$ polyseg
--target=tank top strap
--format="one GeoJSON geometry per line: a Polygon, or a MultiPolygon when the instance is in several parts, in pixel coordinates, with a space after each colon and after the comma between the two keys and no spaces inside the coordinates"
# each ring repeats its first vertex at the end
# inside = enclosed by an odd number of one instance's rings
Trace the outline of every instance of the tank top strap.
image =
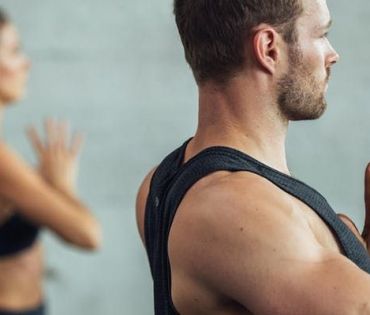
{"type": "Polygon", "coordinates": [[[211,147],[203,151],[191,159],[180,168],[168,192],[164,209],[168,209],[170,211],[167,224],[167,239],[177,209],[186,193],[197,181],[210,174],[217,171],[245,171],[252,172],[267,179],[280,188],[303,202],[319,215],[322,219],[331,229],[337,237],[346,256],[351,260],[359,267],[370,274],[370,257],[366,250],[349,228],[342,222],[326,200],[320,193],[303,182],[270,167],[242,152],[228,147],[211,147]]]}

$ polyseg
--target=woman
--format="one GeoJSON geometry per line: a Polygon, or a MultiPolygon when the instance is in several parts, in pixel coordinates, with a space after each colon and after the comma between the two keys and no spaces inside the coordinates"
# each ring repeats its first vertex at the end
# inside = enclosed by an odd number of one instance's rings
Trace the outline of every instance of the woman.
{"type": "MultiPolygon", "coordinates": [[[[42,253],[42,248],[37,238],[39,227],[47,227],[68,243],[90,250],[98,248],[100,240],[100,230],[99,225],[89,211],[76,197],[74,187],[77,157],[81,141],[80,137],[75,138],[69,145],[67,126],[50,120],[46,124],[46,141],[42,142],[34,128],[30,128],[28,134],[39,159],[39,169],[35,171],[24,163],[4,142],[0,140],[0,297],[0,315],[11,314],[20,314],[35,315],[44,313],[42,283],[43,270],[42,253]]],[[[10,104],[22,97],[29,67],[29,62],[20,50],[18,36],[16,30],[4,13],[0,10],[0,113],[10,104]]]]}

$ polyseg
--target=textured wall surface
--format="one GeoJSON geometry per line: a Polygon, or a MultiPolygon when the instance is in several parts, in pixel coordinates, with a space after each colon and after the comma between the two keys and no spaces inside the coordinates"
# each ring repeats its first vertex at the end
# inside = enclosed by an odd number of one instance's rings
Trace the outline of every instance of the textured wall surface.
{"type": "MultiPolygon", "coordinates": [[[[87,133],[87,140],[81,159],[79,186],[81,195],[101,221],[105,232],[104,248],[97,254],[85,254],[65,246],[48,232],[44,232],[44,242],[47,249],[48,275],[46,281],[47,298],[51,315],[107,314],[112,315],[153,315],[151,282],[148,265],[136,230],[134,204],[136,190],[145,173],[171,150],[193,134],[196,124],[197,101],[195,84],[184,60],[173,17],[170,0],[153,1],[145,0],[66,0],[62,1],[28,0],[0,0],[0,5],[9,11],[20,31],[25,50],[33,62],[27,99],[7,111],[5,123],[5,135],[8,142],[30,162],[35,161],[23,132],[25,126],[34,121],[40,128],[43,117],[69,118],[74,127],[87,133]]],[[[363,171],[370,158],[370,105],[368,101],[370,92],[369,56],[370,4],[369,0],[328,0],[334,23],[329,39],[341,55],[341,61],[334,67],[328,95],[329,107],[323,118],[317,121],[292,123],[288,138],[288,154],[289,164],[294,175],[318,189],[337,210],[350,214],[361,227],[363,219],[363,171]]]]}

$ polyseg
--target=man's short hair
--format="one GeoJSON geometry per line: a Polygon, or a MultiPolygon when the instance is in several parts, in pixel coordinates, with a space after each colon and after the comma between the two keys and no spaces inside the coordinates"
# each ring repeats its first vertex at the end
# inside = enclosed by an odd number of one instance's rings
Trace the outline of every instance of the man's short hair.
{"type": "Polygon", "coordinates": [[[287,43],[293,43],[296,39],[296,21],[303,11],[302,0],[174,0],[174,12],[178,29],[185,51],[185,57],[191,68],[198,85],[210,80],[220,83],[226,82],[234,75],[245,66],[245,41],[251,34],[252,29],[262,23],[270,24],[281,34],[287,43]]]}

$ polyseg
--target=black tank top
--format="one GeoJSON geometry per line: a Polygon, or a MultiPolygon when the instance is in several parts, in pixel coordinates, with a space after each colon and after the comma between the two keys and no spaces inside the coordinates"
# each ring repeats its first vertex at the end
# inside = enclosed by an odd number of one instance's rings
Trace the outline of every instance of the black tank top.
{"type": "Polygon", "coordinates": [[[338,238],[344,254],[360,268],[370,274],[370,258],[366,250],[351,231],[339,218],[322,195],[306,184],[274,169],[239,151],[228,147],[211,147],[204,150],[183,164],[184,154],[189,140],[179,148],[166,157],[157,168],[152,178],[145,213],[145,240],[154,286],[155,315],[171,315],[178,314],[171,299],[171,273],[167,248],[169,232],[178,207],[187,191],[200,179],[216,171],[246,171],[255,173],[267,179],[286,192],[299,199],[315,211],[330,228],[338,238]]]}

